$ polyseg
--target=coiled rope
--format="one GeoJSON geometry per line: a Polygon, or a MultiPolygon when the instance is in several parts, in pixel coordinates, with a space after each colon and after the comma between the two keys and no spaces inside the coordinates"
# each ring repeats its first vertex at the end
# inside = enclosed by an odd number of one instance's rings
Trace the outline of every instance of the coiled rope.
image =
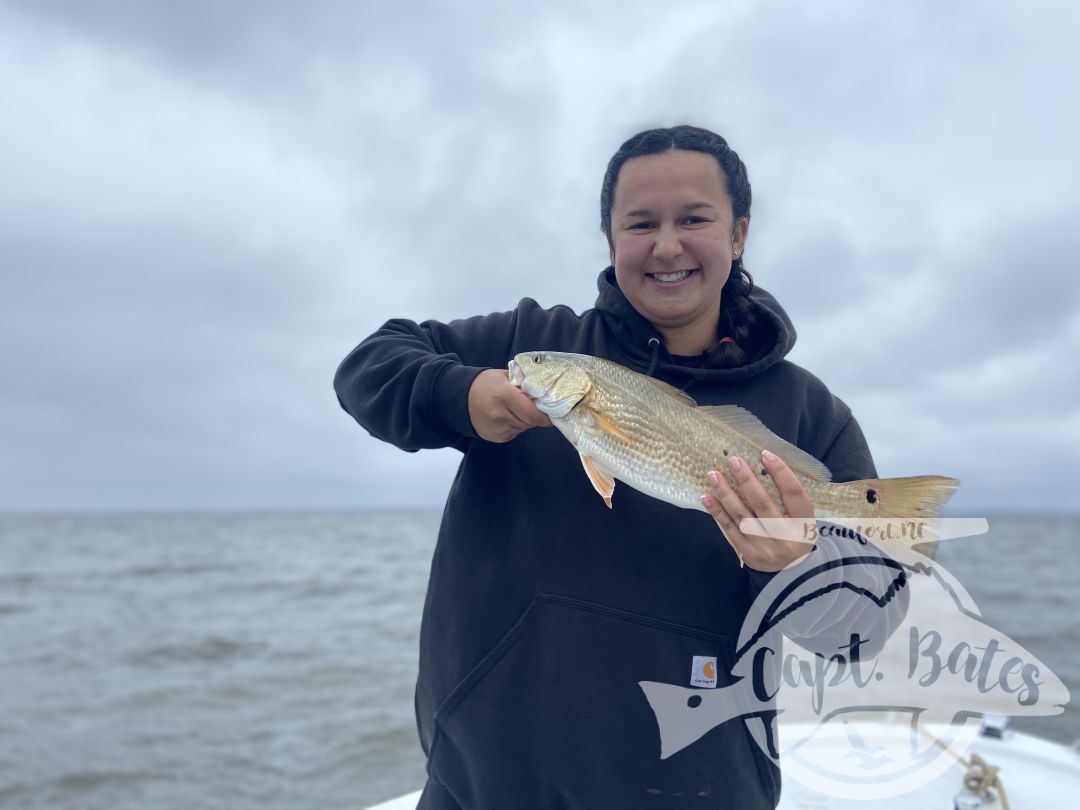
{"type": "Polygon", "coordinates": [[[1002,810],[1010,810],[1005,790],[999,774],[1000,767],[987,763],[978,753],[972,753],[969,759],[965,759],[952,751],[935,736],[924,730],[920,726],[920,731],[931,737],[935,744],[955,759],[966,768],[963,778],[963,784],[965,789],[983,799],[992,801],[996,798],[1000,800],[1002,810]]]}

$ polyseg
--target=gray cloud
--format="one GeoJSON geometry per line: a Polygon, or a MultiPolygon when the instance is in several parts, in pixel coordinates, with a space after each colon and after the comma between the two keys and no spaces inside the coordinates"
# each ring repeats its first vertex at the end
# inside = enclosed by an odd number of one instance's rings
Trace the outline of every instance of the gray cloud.
{"type": "Polygon", "coordinates": [[[329,385],[333,369],[348,349],[390,316],[448,318],[508,308],[524,296],[586,308],[606,255],[595,207],[604,164],[623,137],[644,126],[693,120],[723,131],[749,164],[756,200],[748,260],[755,277],[789,307],[801,334],[793,359],[816,372],[856,409],[884,473],[952,472],[966,479],[960,504],[1054,509],[1070,501],[1068,471],[1079,462],[1076,382],[1064,358],[1080,349],[1077,221],[1080,119],[1068,81],[1080,66],[1071,41],[1079,13],[1070,3],[1047,4],[1037,16],[1004,6],[915,3],[879,8],[857,3],[687,4],[670,16],[642,3],[597,8],[555,4],[522,16],[505,4],[429,5],[262,3],[258,12],[209,1],[182,4],[34,2],[0,12],[0,102],[16,112],[0,133],[0,334],[6,346],[0,428],[7,463],[0,477],[0,508],[438,506],[456,462],[454,452],[403,454],[370,438],[338,411],[329,385]],[[1011,483],[1000,454],[1049,453],[1011,483]]]}

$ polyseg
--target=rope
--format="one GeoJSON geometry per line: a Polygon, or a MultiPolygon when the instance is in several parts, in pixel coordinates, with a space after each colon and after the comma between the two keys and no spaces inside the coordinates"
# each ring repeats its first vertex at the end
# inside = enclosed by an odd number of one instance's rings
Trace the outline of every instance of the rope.
{"type": "Polygon", "coordinates": [[[935,744],[955,759],[966,768],[963,781],[964,788],[984,799],[992,800],[996,797],[990,791],[996,791],[997,797],[1001,803],[1002,810],[1010,810],[1005,790],[999,775],[1000,767],[988,764],[978,753],[972,753],[969,759],[965,759],[954,753],[935,736],[926,731],[920,725],[919,730],[931,738],[935,744]]]}
{"type": "Polygon", "coordinates": [[[1004,787],[999,776],[1000,767],[990,765],[977,754],[973,753],[970,758],[970,763],[960,760],[968,769],[964,776],[964,785],[970,791],[984,798],[993,798],[990,791],[994,790],[1000,799],[1003,810],[1010,810],[1004,787]]]}

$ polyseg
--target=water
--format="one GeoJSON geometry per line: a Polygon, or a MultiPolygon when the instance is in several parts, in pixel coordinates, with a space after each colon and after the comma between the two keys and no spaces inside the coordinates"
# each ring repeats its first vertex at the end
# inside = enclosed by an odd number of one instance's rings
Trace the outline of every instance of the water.
{"type": "MultiPolygon", "coordinates": [[[[438,519],[436,514],[355,513],[351,514],[0,517],[0,808],[98,808],[356,808],[420,786],[425,775],[411,711],[419,621],[438,519]]],[[[943,547],[940,558],[970,590],[987,620],[1034,651],[1063,678],[1080,702],[1080,632],[1074,548],[1080,540],[1080,519],[992,519],[992,535],[943,547]]],[[[1080,712],[1071,707],[1065,716],[1017,721],[1017,726],[1065,743],[1080,738],[1080,712]]]]}
{"type": "Polygon", "coordinates": [[[1080,740],[1080,589],[1076,586],[1080,575],[1080,518],[1074,516],[990,518],[990,534],[941,542],[937,559],[965,586],[979,607],[983,620],[1033,653],[1064,681],[1072,695],[1064,715],[1052,717],[1018,718],[1012,722],[1015,728],[1069,745],[1080,740]]]}
{"type": "Polygon", "coordinates": [[[15,808],[355,808],[421,782],[424,774],[412,714],[418,628],[438,515],[306,515],[2,518],[0,528],[0,806],[15,808]]]}

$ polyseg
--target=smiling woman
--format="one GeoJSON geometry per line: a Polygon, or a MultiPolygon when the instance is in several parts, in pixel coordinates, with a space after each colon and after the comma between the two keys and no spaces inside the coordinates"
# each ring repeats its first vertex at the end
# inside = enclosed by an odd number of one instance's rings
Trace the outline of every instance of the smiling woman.
{"type": "MultiPolygon", "coordinates": [[[[721,136],[702,128],[682,126],[639,133],[624,143],[608,164],[601,191],[601,226],[608,239],[612,266],[601,272],[596,307],[579,315],[564,307],[545,309],[526,297],[511,311],[448,323],[390,320],[342,362],[334,382],[340,403],[368,432],[405,450],[453,446],[464,455],[443,515],[423,617],[415,711],[429,776],[419,807],[429,810],[631,807],[774,807],[779,797],[779,773],[739,722],[723,724],[681,755],[661,760],[656,721],[637,684],[645,680],[694,687],[706,661],[713,689],[731,682],[736,639],[754,598],[776,572],[806,553],[806,547],[742,534],[738,521],[748,517],[812,517],[811,500],[788,465],[772,453],[746,458],[723,454],[710,460],[714,483],[700,497],[708,516],[619,487],[609,510],[580,471],[577,453],[556,431],[538,430],[551,422],[507,377],[507,361],[523,352],[574,352],[614,361],[687,393],[701,405],[739,405],[753,412],[774,433],[826,465],[837,482],[877,477],[861,431],[850,412],[817,378],[784,359],[796,340],[790,320],[772,296],[755,287],[742,266],[752,199],[745,165],[721,136]],[[769,476],[782,502],[772,501],[760,479],[769,476]]],[[[824,637],[839,635],[844,616],[833,616],[816,628],[824,637]]]]}
{"type": "Polygon", "coordinates": [[[631,158],[621,169],[612,212],[613,225],[608,235],[611,257],[619,287],[634,307],[659,329],[670,352],[681,355],[700,355],[717,345],[721,337],[717,333],[723,289],[733,274],[738,277],[742,270],[733,270],[733,263],[742,253],[748,229],[748,210],[736,219],[720,168],[712,156],[694,151],[672,150],[664,153],[631,158]]]}
{"type": "Polygon", "coordinates": [[[722,137],[698,128],[682,127],[671,130],[648,130],[628,140],[609,162],[601,192],[601,227],[607,237],[611,259],[620,288],[634,306],[664,334],[670,353],[684,355],[709,354],[709,363],[716,367],[732,367],[746,360],[748,344],[755,337],[753,312],[747,301],[753,282],[743,266],[752,195],[745,165],[722,137]]]}

